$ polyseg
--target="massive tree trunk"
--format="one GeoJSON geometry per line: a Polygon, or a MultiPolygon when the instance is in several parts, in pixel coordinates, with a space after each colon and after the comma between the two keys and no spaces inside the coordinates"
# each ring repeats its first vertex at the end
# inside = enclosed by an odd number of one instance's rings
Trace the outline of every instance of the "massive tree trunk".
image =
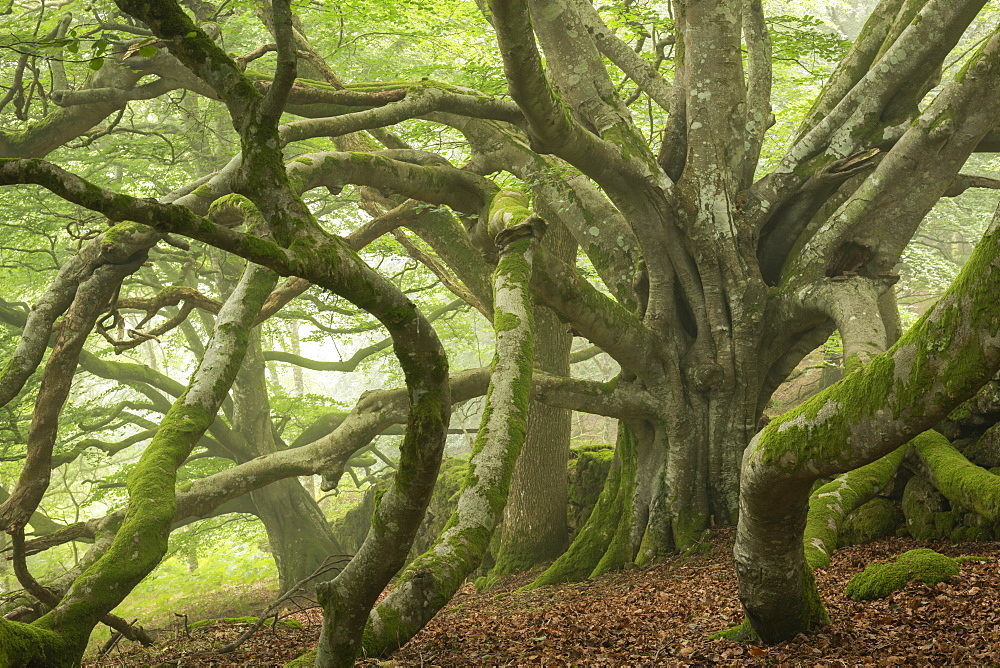
{"type": "MultiPolygon", "coordinates": [[[[130,224],[111,228],[112,236],[149,229],[194,238],[296,279],[268,300],[268,314],[313,282],[348,298],[388,327],[407,380],[410,414],[400,474],[382,502],[362,552],[325,592],[325,660],[348,663],[356,652],[369,609],[404,557],[430,492],[449,406],[444,355],[430,325],[401,292],[365,267],[351,250],[405,223],[435,252],[396,236],[454,292],[489,314],[485,266],[472,241],[491,251],[498,221],[487,215],[500,187],[491,175],[515,178],[544,217],[569,230],[590,263],[539,250],[530,287],[522,271],[515,291],[527,290],[620,364],[623,373],[605,385],[517,369],[537,380],[536,397],[553,406],[593,411],[620,419],[617,459],[591,523],[542,580],[582,577],[691,545],[710,524],[741,522],[737,554],[744,603],[755,632],[770,641],[825,621],[801,553],[806,494],[815,476],[869,463],[963,392],[992,356],[996,324],[969,277],[950,297],[981,309],[973,314],[948,303],[914,335],[880,358],[892,318],[883,303],[905,244],[936,201],[974,185],[997,188],[998,182],[958,173],[974,150],[997,150],[1000,108],[981,102],[995,98],[1000,73],[996,32],[968,54],[964,68],[928,101],[941,69],[986,0],[881,0],[771,172],[755,174],[770,123],[771,54],[760,0],[672,1],[673,83],[605,23],[600,9],[582,0],[494,0],[488,4],[508,87],[504,100],[429,80],[350,87],[317,66],[332,86],[294,81],[299,54],[318,57],[295,31],[288,2],[274,0],[275,76],[248,75],[173,3],[118,2],[159,37],[157,58],[140,57],[107,87],[67,91],[53,98],[82,112],[57,115],[20,136],[0,134],[0,151],[9,156],[35,155],[77,128],[151,91],[133,84],[148,73],[162,76],[157,92],[181,86],[223,101],[239,134],[241,154],[167,204],[107,191],[41,160],[0,161],[0,184],[42,184],[66,200],[130,224]],[[745,452],[767,399],[792,368],[836,328],[843,336],[848,369],[859,369],[839,386],[767,427],[745,452]],[[305,189],[340,191],[348,183],[415,198],[375,217],[344,242],[325,233],[298,196],[305,189]],[[469,161],[459,168],[442,155],[406,146],[384,128],[413,120],[448,125],[467,139],[469,161]],[[370,130],[387,149],[353,143],[361,152],[320,151],[283,164],[282,145],[370,130]],[[933,364],[949,355],[920,337],[971,338],[983,327],[981,352],[933,364]],[[621,87],[634,87],[649,109],[640,123],[621,87]],[[285,111],[311,118],[278,126],[285,111]],[[928,408],[915,393],[929,390],[936,403],[928,408]],[[455,211],[424,216],[425,204],[455,211]],[[235,207],[241,216],[205,218],[235,207]],[[230,192],[252,198],[254,209],[230,192]]],[[[445,535],[444,560],[429,555],[373,617],[368,640],[380,651],[412,635],[477,563],[505,497],[509,460],[490,481],[469,479],[470,500],[445,535]]],[[[22,342],[0,380],[0,401],[12,399],[40,361],[53,324],[72,299],[77,260],[29,315],[22,342]]],[[[192,508],[287,475],[316,471],[299,453],[270,452],[178,497],[192,508]]],[[[379,393],[345,420],[329,441],[357,444],[406,403],[379,393]]],[[[42,423],[17,501],[0,508],[0,519],[22,525],[38,493],[26,481],[47,470],[51,431],[42,423]]],[[[0,634],[28,636],[60,626],[77,635],[87,625],[55,614],[31,630],[0,623],[0,634]]],[[[319,442],[306,448],[336,468],[344,459],[319,442]]],[[[132,583],[159,558],[157,542],[126,581],[132,583]]],[[[931,470],[954,458],[936,447],[922,452],[931,470]]],[[[75,605],[92,579],[86,573],[69,592],[75,605]]],[[[110,602],[86,601],[89,625],[110,602]]],[[[497,364],[516,367],[523,351],[507,350],[497,364]]],[[[521,433],[508,433],[500,449],[513,453],[521,433]]],[[[119,543],[136,534],[131,510],[119,543]]],[[[165,439],[157,437],[146,455],[159,458],[165,439]]],[[[161,539],[169,518],[157,516],[153,532],[161,539]]],[[[991,279],[996,267],[980,260],[977,271],[991,279]]],[[[134,505],[146,504],[141,486],[131,490],[134,505]]],[[[954,494],[957,482],[933,473],[954,494]]],[[[36,418],[51,418],[42,400],[36,418]]],[[[160,431],[177,427],[173,413],[160,431]]]]}
{"type": "MultiPolygon", "coordinates": [[[[599,504],[568,551],[534,582],[534,586],[596,576],[629,563],[647,564],[654,559],[694,545],[708,527],[735,523],[739,483],[739,464],[745,445],[757,430],[761,413],[759,395],[741,386],[707,393],[696,390],[648,418],[620,424],[614,465],[599,504]]],[[[696,365],[692,376],[704,369],[704,365],[696,365]]]]}

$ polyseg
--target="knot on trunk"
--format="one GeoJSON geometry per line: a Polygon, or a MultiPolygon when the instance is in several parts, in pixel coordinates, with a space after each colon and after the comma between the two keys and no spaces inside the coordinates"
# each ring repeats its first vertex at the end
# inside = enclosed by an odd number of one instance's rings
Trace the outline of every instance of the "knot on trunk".
{"type": "Polygon", "coordinates": [[[721,365],[713,363],[698,364],[688,370],[689,380],[695,389],[700,392],[707,392],[720,386],[725,376],[724,370],[721,365]]]}

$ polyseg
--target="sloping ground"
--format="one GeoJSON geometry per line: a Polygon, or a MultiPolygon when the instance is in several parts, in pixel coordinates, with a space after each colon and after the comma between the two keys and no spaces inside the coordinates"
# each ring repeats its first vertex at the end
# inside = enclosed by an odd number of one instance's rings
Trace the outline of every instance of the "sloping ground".
{"type": "MultiPolygon", "coordinates": [[[[772,647],[757,647],[707,637],[740,621],[741,617],[731,562],[732,530],[717,531],[707,552],[658,564],[648,569],[611,574],[596,581],[519,592],[515,589],[530,580],[528,576],[513,577],[489,592],[477,593],[467,584],[443,612],[409,644],[393,656],[396,665],[468,666],[473,665],[824,665],[998,665],[1000,653],[1000,543],[965,543],[952,546],[896,538],[837,551],[830,568],[817,572],[817,579],[833,623],[827,630],[772,647]],[[963,562],[961,574],[949,583],[930,587],[916,583],[880,602],[854,602],[842,595],[849,578],[874,561],[887,561],[915,547],[931,547],[950,556],[981,555],[988,560],[963,562]]],[[[240,633],[215,627],[154,653],[132,648],[111,654],[103,665],[179,664],[183,666],[282,665],[315,640],[320,617],[314,612],[295,615],[308,627],[302,633],[286,629],[260,632],[249,651],[230,655],[187,658],[196,644],[225,643],[240,633]]]]}

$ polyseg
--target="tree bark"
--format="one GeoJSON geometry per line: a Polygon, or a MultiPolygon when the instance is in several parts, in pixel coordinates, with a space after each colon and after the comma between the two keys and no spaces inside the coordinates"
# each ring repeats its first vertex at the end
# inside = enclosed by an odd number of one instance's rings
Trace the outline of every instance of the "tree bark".
{"type": "Polygon", "coordinates": [[[743,460],[740,517],[734,551],[740,585],[740,597],[753,632],[766,642],[778,642],[827,622],[802,549],[809,489],[816,477],[847,471],[876,460],[943,418],[951,409],[975,393],[1000,367],[1000,318],[994,297],[1000,286],[1000,234],[1000,208],[989,233],[985,235],[961,273],[940,301],[887,352],[878,356],[834,386],[772,422],[751,441],[743,460]]]}
{"type": "MultiPolygon", "coordinates": [[[[499,259],[494,276],[494,328],[497,340],[491,380],[468,471],[456,509],[436,543],[407,567],[388,596],[372,611],[364,634],[363,651],[370,656],[389,654],[410,639],[448,602],[468,575],[479,566],[506,505],[513,468],[525,440],[529,397],[533,367],[534,343],[532,309],[528,288],[537,244],[546,224],[526,207],[527,199],[519,193],[501,190],[490,204],[488,222],[494,233],[499,259]]],[[[321,664],[322,648],[317,657],[317,667],[321,664]]]]}
{"type": "MultiPolygon", "coordinates": [[[[529,404],[526,441],[515,465],[511,482],[511,491],[505,511],[499,544],[492,573],[497,575],[524,571],[539,563],[552,560],[565,550],[568,538],[567,529],[568,478],[566,473],[569,453],[572,412],[533,400],[529,404]]],[[[569,355],[573,337],[566,326],[550,308],[535,304],[533,311],[535,326],[535,369],[562,377],[570,377],[569,355]]],[[[563,261],[571,261],[577,245],[568,232],[560,226],[550,224],[541,245],[563,261]]]]}
{"type": "MultiPolygon", "coordinates": [[[[343,552],[333,535],[327,521],[315,501],[304,489],[297,478],[291,477],[271,483],[249,493],[258,517],[263,523],[267,532],[269,544],[278,569],[279,589],[283,592],[313,573],[329,557],[343,552]]],[[[241,439],[241,451],[235,454],[238,463],[279,451],[274,440],[274,430],[265,379],[266,368],[260,345],[259,328],[250,334],[247,357],[233,388],[234,408],[233,423],[241,439]]]]}

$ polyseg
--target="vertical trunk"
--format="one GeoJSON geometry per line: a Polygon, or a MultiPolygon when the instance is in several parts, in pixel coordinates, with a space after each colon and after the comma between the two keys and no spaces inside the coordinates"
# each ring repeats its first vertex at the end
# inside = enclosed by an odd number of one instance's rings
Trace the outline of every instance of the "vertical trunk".
{"type": "Polygon", "coordinates": [[[609,570],[620,567],[632,559],[630,539],[633,525],[633,498],[636,489],[638,452],[649,448],[640,446],[636,431],[649,433],[639,425],[634,425],[619,421],[614,459],[602,492],[593,511],[568,550],[531,584],[532,588],[596,576],[609,570]]]}
{"type": "Polygon", "coordinates": [[[296,478],[289,478],[273,483],[251,493],[251,497],[257,509],[257,515],[265,526],[271,551],[275,559],[279,577],[279,588],[284,591],[311,574],[331,555],[343,554],[343,550],[332,533],[322,511],[296,478]]]}
{"type": "Polygon", "coordinates": [[[757,488],[749,477],[744,482],[743,499],[767,497],[766,509],[759,504],[742,503],[734,557],[740,589],[740,599],[746,614],[746,621],[728,634],[734,638],[753,637],[771,643],[791,638],[801,632],[830,622],[818,594],[811,569],[805,561],[803,547],[803,534],[806,522],[809,484],[804,483],[796,487],[787,486],[776,493],[771,486],[757,488]]]}
{"type": "MultiPolygon", "coordinates": [[[[257,515],[264,524],[279,573],[279,588],[284,591],[311,574],[331,555],[342,552],[317,504],[296,478],[289,478],[271,484],[251,493],[257,515]]],[[[236,453],[237,459],[244,460],[276,451],[267,390],[264,378],[265,370],[260,344],[259,329],[251,333],[245,362],[234,386],[234,425],[244,442],[244,452],[236,453]]]]}
{"type": "Polygon", "coordinates": [[[592,577],[630,562],[645,565],[658,558],[695,545],[709,526],[734,524],[736,520],[739,489],[739,465],[743,452],[758,424],[757,393],[738,382],[735,387],[703,392],[689,391],[682,406],[665,405],[657,422],[630,421],[627,427],[620,423],[615,462],[595,510],[566,553],[532,584],[537,586],[592,577]]]}
{"type": "Polygon", "coordinates": [[[648,506],[649,515],[637,560],[641,564],[647,564],[653,558],[686,548],[698,542],[706,528],[717,525],[730,525],[736,523],[739,488],[738,470],[742,452],[756,428],[758,419],[755,393],[738,384],[735,388],[721,388],[708,393],[689,393],[687,403],[679,410],[665,412],[663,443],[665,463],[661,474],[656,478],[648,506]]]}
{"type": "MultiPolygon", "coordinates": [[[[532,401],[529,405],[527,437],[514,469],[510,494],[505,512],[494,574],[505,574],[526,570],[536,564],[554,559],[565,549],[568,538],[567,527],[568,483],[567,468],[570,441],[572,412],[532,401]]],[[[570,376],[569,354],[573,337],[553,311],[537,304],[533,309],[535,324],[535,369],[560,376],[570,376]]],[[[577,247],[568,231],[560,225],[551,225],[541,244],[562,260],[571,259],[577,247]]]]}

